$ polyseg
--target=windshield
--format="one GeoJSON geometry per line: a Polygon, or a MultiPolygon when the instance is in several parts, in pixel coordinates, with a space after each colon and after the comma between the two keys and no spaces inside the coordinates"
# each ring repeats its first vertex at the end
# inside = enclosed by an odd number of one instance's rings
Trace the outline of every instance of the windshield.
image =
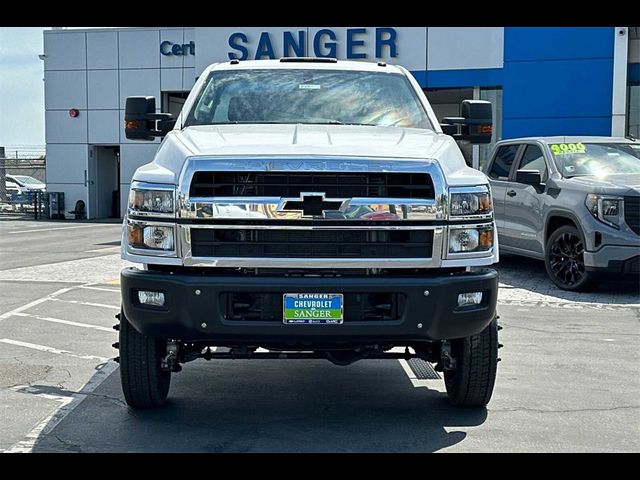
{"type": "Polygon", "coordinates": [[[599,177],[605,177],[611,174],[640,174],[640,144],[620,143],[567,143],[549,144],[557,166],[563,176],[568,178],[577,176],[592,175],[599,177]]]}
{"type": "Polygon", "coordinates": [[[38,185],[36,186],[42,185],[42,182],[41,182],[33,177],[29,176],[19,175],[15,175],[11,177],[19,184],[32,185],[38,185]]]}
{"type": "Polygon", "coordinates": [[[212,72],[197,97],[184,126],[218,124],[254,123],[278,123],[376,125],[432,129],[425,110],[407,79],[402,74],[375,72],[299,69],[272,69],[268,70],[245,70],[212,72]]]}

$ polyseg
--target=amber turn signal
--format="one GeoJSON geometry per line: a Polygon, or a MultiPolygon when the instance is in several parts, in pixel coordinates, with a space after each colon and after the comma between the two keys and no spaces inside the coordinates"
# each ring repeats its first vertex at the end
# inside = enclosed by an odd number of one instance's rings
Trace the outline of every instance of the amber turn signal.
{"type": "Polygon", "coordinates": [[[141,226],[133,225],[128,225],[128,239],[129,245],[135,246],[139,246],[144,245],[144,230],[141,226]]]}
{"type": "Polygon", "coordinates": [[[493,246],[494,234],[493,228],[487,228],[479,231],[479,247],[482,249],[488,249],[493,246]]]}

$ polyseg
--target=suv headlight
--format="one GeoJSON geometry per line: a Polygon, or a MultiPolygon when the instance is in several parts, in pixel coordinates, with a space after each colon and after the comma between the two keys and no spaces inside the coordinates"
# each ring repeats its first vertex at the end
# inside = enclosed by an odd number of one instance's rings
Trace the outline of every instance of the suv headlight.
{"type": "Polygon", "coordinates": [[[491,195],[487,186],[481,185],[482,186],[463,187],[451,188],[449,191],[449,215],[451,219],[482,218],[490,218],[492,214],[493,210],[491,195]]]}
{"type": "Polygon", "coordinates": [[[176,256],[176,230],[175,219],[176,215],[175,198],[175,187],[170,185],[133,182],[129,195],[127,222],[127,249],[130,253],[143,255],[176,256]]]}
{"type": "Polygon", "coordinates": [[[175,224],[167,223],[140,221],[127,219],[126,232],[126,248],[129,253],[137,255],[146,255],[168,257],[174,257],[177,255],[176,244],[176,231],[175,224]]]}
{"type": "Polygon", "coordinates": [[[175,217],[175,189],[173,186],[158,184],[147,184],[139,182],[134,182],[131,186],[128,205],[129,215],[136,216],[175,217]]]}
{"type": "Polygon", "coordinates": [[[585,201],[585,205],[592,215],[598,220],[617,229],[619,229],[623,221],[623,203],[624,201],[622,197],[588,194],[585,201]]]}
{"type": "Polygon", "coordinates": [[[494,246],[494,235],[493,224],[489,224],[471,228],[466,227],[460,228],[451,227],[449,234],[449,247],[448,252],[451,254],[473,252],[487,252],[494,246]]]}
{"type": "Polygon", "coordinates": [[[137,249],[165,251],[171,252],[175,250],[174,233],[174,227],[164,224],[149,224],[145,222],[138,222],[129,220],[128,225],[128,242],[130,247],[137,249]]]}

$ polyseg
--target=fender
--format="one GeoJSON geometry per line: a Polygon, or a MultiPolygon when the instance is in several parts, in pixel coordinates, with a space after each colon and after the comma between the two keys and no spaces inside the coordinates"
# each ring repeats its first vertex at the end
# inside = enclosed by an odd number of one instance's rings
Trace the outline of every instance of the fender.
{"type": "Polygon", "coordinates": [[[549,223],[551,218],[555,217],[559,217],[568,219],[572,221],[577,229],[584,244],[585,241],[585,235],[581,225],[581,221],[579,219],[573,211],[555,208],[556,209],[549,210],[546,215],[545,220],[544,237],[543,250],[546,249],[546,244],[549,237],[549,223]]]}

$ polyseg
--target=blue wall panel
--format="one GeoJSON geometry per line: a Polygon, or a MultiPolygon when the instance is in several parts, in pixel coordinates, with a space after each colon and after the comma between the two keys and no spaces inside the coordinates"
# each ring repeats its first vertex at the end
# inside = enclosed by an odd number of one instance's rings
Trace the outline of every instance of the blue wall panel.
{"type": "Polygon", "coordinates": [[[536,135],[561,135],[570,134],[611,135],[614,31],[612,27],[585,28],[581,27],[547,27],[543,28],[517,27],[505,27],[505,56],[503,76],[503,138],[536,135]]]}
{"type": "Polygon", "coordinates": [[[608,58],[613,56],[614,27],[505,27],[504,62],[520,61],[595,58],[608,58]]]}
{"type": "Polygon", "coordinates": [[[599,59],[535,62],[517,62],[505,66],[503,106],[506,118],[519,118],[591,116],[602,116],[611,115],[612,103],[611,95],[613,76],[613,58],[609,59],[599,59]]]}
{"type": "Polygon", "coordinates": [[[414,77],[418,83],[422,88],[426,88],[427,82],[426,84],[427,78],[427,72],[422,70],[417,70],[419,71],[412,71],[410,72],[414,77]]]}
{"type": "Polygon", "coordinates": [[[640,63],[629,63],[628,66],[628,83],[636,84],[640,83],[640,63]]]}
{"type": "Polygon", "coordinates": [[[523,119],[514,119],[504,120],[502,133],[503,139],[512,138],[534,136],[577,135],[610,135],[611,123],[611,116],[604,117],[577,117],[555,118],[523,119]]]}

